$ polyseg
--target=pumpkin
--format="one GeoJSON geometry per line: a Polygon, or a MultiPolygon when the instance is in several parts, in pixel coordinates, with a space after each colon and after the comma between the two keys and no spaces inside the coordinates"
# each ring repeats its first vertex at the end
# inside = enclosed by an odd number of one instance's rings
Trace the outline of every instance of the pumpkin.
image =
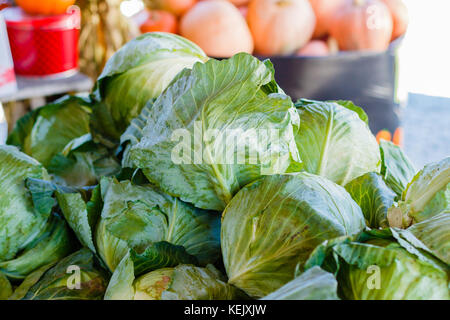
{"type": "Polygon", "coordinates": [[[331,21],[332,21],[333,17],[339,9],[345,2],[345,0],[309,0],[313,9],[317,19],[316,24],[315,30],[312,38],[321,38],[325,36],[329,33],[331,21]]]}
{"type": "Polygon", "coordinates": [[[248,4],[250,0],[227,0],[232,3],[236,6],[241,6],[246,5],[248,4]]]}
{"type": "Polygon", "coordinates": [[[392,141],[392,135],[389,130],[384,129],[382,130],[381,130],[377,133],[376,138],[377,142],[380,143],[380,140],[392,141]]]}
{"type": "Polygon", "coordinates": [[[158,10],[163,10],[168,11],[176,15],[176,16],[180,16],[187,12],[190,9],[196,4],[197,0],[144,0],[145,4],[150,8],[158,10]]]}
{"type": "Polygon", "coordinates": [[[381,0],[386,4],[390,11],[392,15],[394,26],[393,25],[392,41],[403,35],[407,31],[409,20],[408,14],[408,10],[405,4],[400,0],[381,0]]]}
{"type": "Polygon", "coordinates": [[[330,52],[329,48],[326,42],[322,40],[312,40],[299,50],[297,51],[296,55],[299,56],[327,56],[331,53],[330,52]]]}
{"type": "Polygon", "coordinates": [[[399,127],[395,130],[394,135],[392,141],[395,144],[399,146],[402,146],[403,144],[403,129],[400,127],[399,127]]]}
{"type": "Polygon", "coordinates": [[[393,27],[393,20],[390,12],[387,6],[382,2],[378,0],[350,0],[340,8],[334,17],[330,31],[331,36],[337,40],[340,50],[358,50],[383,51],[387,49],[391,39],[393,27]]]}
{"type": "Polygon", "coordinates": [[[234,5],[227,1],[219,0],[211,0],[209,1],[202,1],[198,3],[189,11],[183,17],[180,24],[180,32],[182,36],[192,41],[201,47],[207,55],[215,57],[230,57],[240,52],[253,53],[253,40],[250,32],[245,20],[240,12],[234,5]]]}
{"type": "Polygon", "coordinates": [[[140,26],[140,30],[142,33],[155,32],[162,32],[177,33],[178,29],[178,22],[175,15],[169,12],[161,10],[150,10],[148,14],[147,20],[140,26]]]}
{"type": "Polygon", "coordinates": [[[32,0],[15,0],[15,3],[19,6],[26,12],[30,14],[52,15],[61,14],[65,13],[70,6],[74,5],[75,0],[38,0],[40,1],[32,0]]]}
{"type": "Polygon", "coordinates": [[[304,46],[311,38],[314,31],[316,19],[312,8],[308,0],[251,0],[248,9],[247,20],[255,42],[255,53],[266,56],[281,55],[287,55],[295,53],[298,49],[304,46]]]}

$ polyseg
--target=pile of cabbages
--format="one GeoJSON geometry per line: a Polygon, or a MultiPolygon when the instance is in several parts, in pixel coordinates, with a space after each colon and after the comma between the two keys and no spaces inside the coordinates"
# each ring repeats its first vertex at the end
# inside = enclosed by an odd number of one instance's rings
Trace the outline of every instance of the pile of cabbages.
{"type": "Polygon", "coordinates": [[[273,65],[247,54],[239,54],[224,60],[209,59],[196,45],[176,35],[149,33],[134,39],[112,56],[90,95],[68,96],[33,111],[18,121],[5,146],[0,146],[0,299],[215,299],[219,300],[246,299],[449,299],[450,227],[450,157],[417,171],[400,148],[387,141],[377,142],[368,127],[367,114],[351,102],[300,100],[294,103],[275,82],[273,65]]]}

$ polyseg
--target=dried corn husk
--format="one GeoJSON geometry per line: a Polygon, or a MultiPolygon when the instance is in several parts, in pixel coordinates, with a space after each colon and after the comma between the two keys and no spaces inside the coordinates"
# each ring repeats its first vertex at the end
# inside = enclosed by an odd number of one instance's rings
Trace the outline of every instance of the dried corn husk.
{"type": "Polygon", "coordinates": [[[127,18],[123,16],[120,10],[120,5],[123,0],[78,0],[77,5],[81,8],[82,22],[79,44],[80,50],[80,70],[84,73],[95,79],[99,76],[106,62],[112,55],[116,51],[131,39],[138,35],[138,31],[130,24],[127,18]]]}

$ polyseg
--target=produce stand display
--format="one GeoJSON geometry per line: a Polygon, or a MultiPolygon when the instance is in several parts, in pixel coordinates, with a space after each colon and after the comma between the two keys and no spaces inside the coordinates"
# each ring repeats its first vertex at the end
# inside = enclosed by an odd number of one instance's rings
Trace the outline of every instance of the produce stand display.
{"type": "Polygon", "coordinates": [[[61,78],[49,78],[41,79],[21,77],[16,77],[18,89],[16,93],[5,96],[0,96],[0,102],[4,103],[14,101],[25,100],[39,98],[61,94],[64,94],[68,92],[85,92],[90,91],[93,85],[93,81],[88,77],[78,72],[70,76],[61,78]]]}
{"type": "MultiPolygon", "coordinates": [[[[395,109],[395,50],[387,50],[395,31],[393,18],[381,0],[353,0],[348,4],[358,10],[367,3],[383,9],[388,28],[383,31],[384,40],[359,46],[383,46],[378,52],[348,52],[319,59],[275,50],[286,50],[286,44],[267,45],[253,32],[247,41],[255,41],[255,52],[242,50],[215,59],[197,27],[206,9],[215,17],[217,7],[224,7],[240,28],[252,28],[251,19],[257,19],[260,4],[279,4],[276,0],[250,0],[248,26],[236,6],[249,1],[204,0],[188,2],[188,8],[180,9],[178,1],[148,1],[150,5],[171,13],[195,40],[172,33],[151,30],[131,40],[111,55],[94,84],[81,73],[65,79],[26,80],[18,78],[19,92],[4,101],[75,91],[89,91],[82,94],[67,94],[22,116],[12,128],[5,145],[0,145],[0,300],[402,300],[449,300],[450,230],[450,156],[417,169],[399,145],[400,140],[375,133],[379,128],[370,119],[377,113],[367,112],[357,103],[382,104],[395,109]],[[360,79],[347,71],[356,65],[361,73],[360,79]],[[273,54],[271,59],[262,58],[262,52],[273,54]],[[346,88],[342,82],[350,82],[355,89],[346,88]],[[323,74],[312,76],[320,68],[323,74]]],[[[308,18],[315,22],[317,14],[307,0],[291,0],[292,10],[308,9],[308,18]]],[[[318,30],[310,23],[309,35],[299,44],[289,43],[291,52],[303,48],[318,30]]],[[[343,38],[338,45],[342,48],[356,44],[343,38]]],[[[286,8],[268,8],[288,17],[286,8]]],[[[397,121],[388,129],[398,133],[397,121]]],[[[152,20],[145,28],[154,27],[152,20]]]]}

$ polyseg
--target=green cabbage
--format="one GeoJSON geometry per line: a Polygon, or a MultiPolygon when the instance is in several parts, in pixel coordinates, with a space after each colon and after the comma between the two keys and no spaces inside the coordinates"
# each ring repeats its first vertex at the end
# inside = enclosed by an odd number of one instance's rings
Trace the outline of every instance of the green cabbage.
{"type": "Polygon", "coordinates": [[[114,54],[106,64],[102,73],[98,78],[95,91],[93,96],[97,103],[94,108],[91,124],[95,138],[108,146],[114,146],[133,118],[137,117],[148,101],[159,96],[179,72],[186,68],[190,68],[197,62],[205,62],[208,58],[200,48],[188,40],[173,34],[153,32],[145,34],[136,38],[128,43],[114,54]]]}
{"type": "Polygon", "coordinates": [[[128,254],[123,259],[114,273],[108,286],[105,296],[105,300],[230,300],[247,297],[240,290],[226,283],[226,280],[214,266],[208,265],[204,268],[181,264],[173,268],[162,268],[135,278],[134,271],[133,261],[128,254]]]}
{"type": "Polygon", "coordinates": [[[25,153],[36,159],[47,168],[52,158],[62,151],[70,141],[83,135],[89,133],[89,122],[90,106],[88,100],[77,96],[66,96],[46,106],[41,107],[19,119],[13,131],[8,138],[7,144],[17,146],[25,153]]]}
{"type": "Polygon", "coordinates": [[[336,274],[339,286],[338,291],[342,299],[361,300],[445,300],[450,299],[446,266],[416,247],[398,237],[394,230],[387,230],[365,232],[355,237],[346,237],[327,242],[316,248],[305,265],[306,270],[315,266],[320,266],[327,271],[336,274]]]}
{"type": "Polygon", "coordinates": [[[342,187],[322,177],[305,173],[283,176],[277,175],[266,177],[244,187],[233,199],[223,213],[221,242],[224,262],[230,284],[235,285],[253,297],[262,297],[274,291],[293,279],[297,263],[306,261],[314,248],[325,240],[340,236],[358,233],[365,227],[364,217],[359,207],[342,187]]]}
{"type": "Polygon", "coordinates": [[[381,228],[390,227],[387,219],[388,209],[393,205],[396,195],[386,184],[380,175],[376,173],[367,173],[353,180],[345,186],[346,189],[358,205],[360,206],[365,217],[367,226],[374,228],[381,228]]]}
{"type": "Polygon", "coordinates": [[[25,181],[30,178],[49,179],[48,175],[45,169],[37,161],[22,153],[16,147],[8,146],[0,146],[0,200],[0,272],[13,279],[20,279],[41,266],[60,259],[73,250],[73,245],[69,230],[65,222],[60,218],[52,213],[53,203],[40,203],[40,194],[36,194],[27,188],[25,181]]]}
{"type": "Polygon", "coordinates": [[[281,93],[274,80],[273,66],[268,61],[262,62],[250,55],[242,53],[225,60],[219,61],[212,59],[204,64],[196,64],[192,70],[184,70],[161,96],[150,107],[143,110],[140,119],[133,122],[128,132],[123,137],[123,141],[131,141],[128,154],[124,157],[123,166],[142,169],[148,179],[169,194],[175,196],[200,208],[212,210],[223,210],[237,191],[247,184],[265,175],[294,171],[300,168],[300,161],[293,134],[293,126],[298,124],[299,118],[289,97],[281,93]]]}
{"type": "Polygon", "coordinates": [[[381,173],[389,187],[399,196],[400,196],[414,176],[416,172],[416,170],[414,166],[401,148],[395,145],[391,141],[380,140],[380,149],[382,160],[382,164],[381,173]]]}
{"type": "Polygon", "coordinates": [[[10,300],[96,300],[102,299],[106,289],[108,280],[106,272],[102,270],[93,254],[87,249],[82,249],[61,260],[57,263],[46,265],[29,275],[14,292],[10,300]]]}
{"type": "Polygon", "coordinates": [[[339,300],[337,293],[337,282],[335,278],[332,274],[327,272],[316,266],[308,270],[276,291],[260,300],[339,300]]]}
{"type": "Polygon", "coordinates": [[[379,147],[367,124],[367,117],[363,111],[349,102],[323,102],[307,100],[299,100],[296,105],[301,121],[300,127],[295,133],[295,140],[304,165],[304,171],[325,177],[338,184],[344,186],[352,180],[368,172],[375,172],[379,173],[381,164],[379,147]]]}
{"type": "Polygon", "coordinates": [[[122,259],[129,251],[135,261],[135,273],[139,274],[164,267],[172,267],[180,263],[201,264],[214,263],[220,255],[220,216],[216,213],[197,209],[177,199],[160,192],[155,187],[134,185],[129,181],[120,181],[110,178],[103,178],[99,187],[94,190],[90,200],[87,204],[80,193],[64,192],[56,192],[57,199],[63,213],[69,223],[82,243],[93,251],[98,253],[109,270],[114,271],[122,259]]]}
{"type": "Polygon", "coordinates": [[[403,192],[401,199],[396,206],[390,209],[388,215],[389,222],[392,227],[407,227],[414,223],[421,222],[434,216],[445,210],[450,209],[450,156],[438,162],[427,165],[418,173],[414,177],[403,192]]]}

